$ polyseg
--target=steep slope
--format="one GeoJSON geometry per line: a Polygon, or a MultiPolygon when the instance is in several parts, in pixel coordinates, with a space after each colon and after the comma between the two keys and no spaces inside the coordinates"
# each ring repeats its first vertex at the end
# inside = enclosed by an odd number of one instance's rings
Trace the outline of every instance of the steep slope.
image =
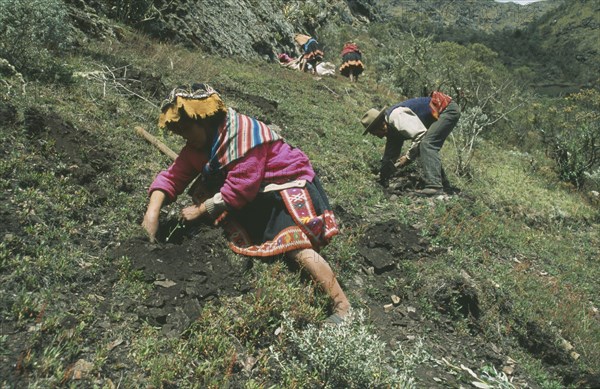
{"type": "MultiPolygon", "coordinates": [[[[242,52],[226,51],[238,43],[228,35],[207,44],[220,55],[155,40],[96,14],[116,12],[89,0],[86,8],[72,9],[71,17],[89,28],[72,50],[59,54],[61,70],[71,76],[66,83],[57,78],[27,79],[0,60],[0,155],[0,238],[0,387],[9,387],[315,387],[424,387],[579,388],[600,386],[599,211],[579,194],[561,186],[541,153],[523,153],[509,143],[477,138],[473,176],[459,178],[452,170],[460,151],[448,141],[442,155],[452,181],[463,191],[446,199],[413,198],[408,191],[418,185],[418,170],[400,171],[387,189],[378,185],[374,174],[384,147],[381,139],[363,136],[359,118],[367,108],[392,104],[402,98],[376,79],[371,62],[360,82],[351,84],[343,77],[315,77],[255,58],[241,61],[242,52]],[[284,259],[254,260],[232,255],[220,230],[211,224],[183,225],[177,220],[180,208],[190,203],[185,194],[161,213],[160,244],[150,244],[140,228],[151,180],[171,161],[133,132],[140,125],[177,151],[183,140],[156,127],[160,103],[171,87],[191,80],[206,81],[219,90],[227,104],[281,129],[282,136],[308,154],[329,195],[342,232],[323,252],[349,294],[355,310],[367,316],[339,328],[319,327],[329,308],[313,283],[284,259]]],[[[520,133],[537,124],[533,107],[553,113],[533,97],[511,124],[520,133]]],[[[27,40],[22,33],[18,49],[39,50],[39,40],[27,40]]],[[[373,48],[388,49],[375,40],[365,47],[373,48]]],[[[33,61],[43,72],[51,70],[33,61]]]]}
{"type": "Polygon", "coordinates": [[[529,161],[489,145],[478,162],[482,182],[464,180],[464,193],[446,201],[412,198],[394,185],[387,190],[379,186],[370,172],[382,150],[381,140],[364,138],[358,119],[366,107],[395,102],[399,97],[367,77],[355,86],[340,78],[320,78],[253,60],[240,72],[239,61],[148,40],[128,30],[121,41],[101,41],[68,59],[79,72],[72,85],[32,84],[24,94],[19,88],[0,90],[0,132],[2,136],[0,174],[2,209],[0,213],[0,302],[0,384],[9,387],[53,387],[61,385],[143,387],[411,387],[446,388],[477,384],[508,388],[570,385],[583,387],[597,383],[597,313],[597,233],[593,210],[574,195],[556,189],[546,190],[546,182],[528,171],[529,161]],[[309,155],[329,194],[343,233],[323,252],[348,291],[356,310],[369,316],[339,329],[322,329],[310,349],[297,349],[323,318],[327,307],[322,295],[284,260],[261,261],[232,256],[220,231],[211,225],[179,225],[176,214],[190,199],[184,195],[161,214],[161,244],[149,244],[139,227],[147,199],[146,186],[170,161],[133,132],[141,124],[175,150],[182,140],[156,129],[157,108],[168,89],[191,76],[215,85],[230,105],[282,128],[282,136],[309,155]],[[328,362],[328,369],[306,362],[318,357],[328,362]],[[389,385],[375,385],[387,377],[389,385]],[[550,295],[535,292],[550,289],[550,295]]]}
{"type": "Polygon", "coordinates": [[[313,0],[298,2],[291,2],[279,0],[212,0],[170,1],[166,0],[150,1],[124,2],[117,6],[107,0],[66,0],[75,7],[74,14],[80,9],[85,7],[98,13],[121,21],[157,38],[199,49],[205,52],[226,56],[275,60],[278,53],[283,52],[295,53],[296,49],[293,39],[295,33],[315,34],[317,30],[328,24],[350,25],[354,23],[362,23],[377,19],[379,13],[375,0],[337,0],[333,1],[313,0]]]}
{"type": "Polygon", "coordinates": [[[600,75],[600,2],[589,0],[572,0],[551,11],[538,21],[534,22],[529,28],[530,34],[529,41],[537,43],[544,60],[549,66],[553,65],[559,68],[565,81],[583,84],[593,84],[597,86],[600,75]]]}
{"type": "Polygon", "coordinates": [[[384,0],[385,7],[392,16],[401,18],[415,24],[425,23],[430,33],[435,31],[440,33],[450,28],[455,35],[461,30],[466,33],[473,31],[491,33],[511,29],[523,28],[547,12],[557,7],[563,0],[550,0],[534,3],[524,6],[513,3],[499,3],[492,0],[426,0],[422,1],[412,0],[384,0]]]}

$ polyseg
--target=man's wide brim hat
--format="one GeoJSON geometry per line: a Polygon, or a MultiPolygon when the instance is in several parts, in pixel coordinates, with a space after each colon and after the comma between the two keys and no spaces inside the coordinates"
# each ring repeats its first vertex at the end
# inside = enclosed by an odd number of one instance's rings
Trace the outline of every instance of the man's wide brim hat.
{"type": "Polygon", "coordinates": [[[384,121],[386,108],[385,108],[380,111],[374,108],[371,108],[364,114],[361,120],[361,124],[365,127],[365,131],[363,133],[364,136],[368,133],[372,133],[381,127],[384,121]]]}
{"type": "Polygon", "coordinates": [[[164,128],[170,123],[177,123],[181,118],[182,113],[193,119],[203,119],[214,115],[218,112],[226,112],[227,108],[217,92],[213,88],[206,84],[198,83],[193,83],[195,84],[179,86],[173,89],[167,98],[163,102],[161,106],[161,113],[159,117],[158,124],[160,128],[164,128]]]}

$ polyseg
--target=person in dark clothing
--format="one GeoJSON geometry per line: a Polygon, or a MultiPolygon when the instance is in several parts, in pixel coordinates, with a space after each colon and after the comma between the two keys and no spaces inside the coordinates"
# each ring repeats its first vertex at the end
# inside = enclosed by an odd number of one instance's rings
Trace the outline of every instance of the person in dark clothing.
{"type": "Polygon", "coordinates": [[[301,47],[302,51],[301,64],[301,71],[306,71],[307,66],[310,65],[312,74],[316,74],[317,65],[323,61],[324,55],[323,51],[321,46],[316,39],[307,35],[301,34],[296,34],[294,38],[297,44],[301,47]]]}
{"type": "Polygon", "coordinates": [[[415,191],[415,195],[426,196],[435,196],[444,194],[444,189],[450,187],[442,165],[439,153],[446,139],[454,128],[460,117],[460,109],[457,103],[453,101],[451,97],[435,90],[430,96],[410,99],[380,111],[373,108],[366,112],[360,122],[365,128],[363,135],[369,133],[380,138],[386,137],[386,145],[380,168],[380,182],[385,186],[396,168],[405,167],[419,157],[423,168],[424,189],[415,191]],[[402,148],[405,140],[412,140],[411,146],[405,154],[401,156],[402,148]]]}
{"type": "Polygon", "coordinates": [[[339,69],[340,73],[344,76],[349,78],[351,82],[357,82],[359,76],[364,70],[364,65],[362,62],[362,55],[361,51],[358,47],[354,42],[346,42],[341,52],[342,60],[342,64],[339,69]]]}

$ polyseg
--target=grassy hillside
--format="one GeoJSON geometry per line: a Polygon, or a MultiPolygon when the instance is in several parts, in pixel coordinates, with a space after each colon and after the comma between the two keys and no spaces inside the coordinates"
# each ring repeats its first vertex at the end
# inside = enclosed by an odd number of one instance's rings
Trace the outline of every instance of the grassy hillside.
{"type": "MultiPolygon", "coordinates": [[[[459,387],[476,382],[494,387],[592,387],[600,374],[599,208],[571,187],[561,184],[542,151],[526,153],[503,142],[479,139],[470,178],[450,177],[462,192],[443,201],[416,198],[379,186],[374,175],[384,144],[374,137],[363,137],[359,120],[366,109],[391,104],[402,98],[379,81],[370,67],[356,85],[339,76],[319,79],[269,63],[220,58],[158,42],[122,28],[120,39],[93,41],[60,57],[60,66],[73,71],[71,82],[23,82],[13,69],[3,63],[0,106],[2,207],[0,214],[0,382],[7,387],[273,387],[459,387]],[[284,138],[307,153],[323,182],[343,231],[323,253],[347,290],[357,315],[354,322],[340,328],[320,328],[329,307],[323,295],[284,260],[252,261],[230,254],[218,229],[203,225],[177,229],[176,211],[190,200],[184,195],[161,215],[163,240],[158,246],[147,243],[140,226],[151,180],[171,161],[137,135],[133,128],[141,125],[176,151],[183,145],[180,139],[157,129],[158,106],[173,85],[202,80],[216,87],[230,106],[280,127],[284,138]],[[368,259],[375,253],[390,262],[381,268],[368,259]]],[[[457,164],[457,150],[449,141],[442,154],[449,171],[457,164]]],[[[517,130],[532,125],[523,121],[508,123],[517,130]]]]}
{"type": "Polygon", "coordinates": [[[600,22],[600,6],[596,1],[578,0],[565,3],[560,7],[548,13],[540,20],[532,26],[532,34],[529,40],[539,42],[540,52],[549,63],[555,63],[562,71],[564,79],[571,82],[592,85],[597,85],[600,68],[598,64],[600,56],[600,40],[599,36],[600,22]]]}
{"type": "Polygon", "coordinates": [[[562,1],[558,0],[538,2],[524,6],[511,3],[499,3],[492,1],[441,1],[430,0],[425,2],[403,1],[387,1],[389,16],[399,20],[398,29],[433,36],[442,41],[450,40],[463,44],[482,43],[497,52],[505,65],[515,71],[526,72],[537,92],[552,96],[564,95],[575,92],[583,86],[589,87],[598,86],[598,61],[600,10],[598,2],[586,0],[562,1]]]}
{"type": "Polygon", "coordinates": [[[560,0],[548,0],[531,4],[524,6],[512,3],[499,3],[493,0],[452,0],[448,1],[440,0],[386,0],[382,2],[388,8],[390,15],[397,17],[409,22],[412,28],[416,28],[420,25],[427,24],[426,30],[430,33],[444,34],[444,31],[450,31],[452,35],[463,33],[465,36],[472,33],[490,33],[523,28],[560,4],[560,0]]]}

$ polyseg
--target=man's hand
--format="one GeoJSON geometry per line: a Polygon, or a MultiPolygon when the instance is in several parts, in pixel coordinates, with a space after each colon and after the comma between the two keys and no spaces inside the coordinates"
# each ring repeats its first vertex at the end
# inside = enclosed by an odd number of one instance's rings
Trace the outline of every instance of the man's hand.
{"type": "Polygon", "coordinates": [[[408,158],[406,155],[404,155],[400,157],[394,165],[397,168],[402,168],[408,165],[413,161],[409,159],[408,158]]]}
{"type": "Polygon", "coordinates": [[[195,205],[189,206],[181,210],[181,219],[184,221],[192,221],[197,219],[207,214],[206,208],[203,202],[199,205],[195,205]]]}

